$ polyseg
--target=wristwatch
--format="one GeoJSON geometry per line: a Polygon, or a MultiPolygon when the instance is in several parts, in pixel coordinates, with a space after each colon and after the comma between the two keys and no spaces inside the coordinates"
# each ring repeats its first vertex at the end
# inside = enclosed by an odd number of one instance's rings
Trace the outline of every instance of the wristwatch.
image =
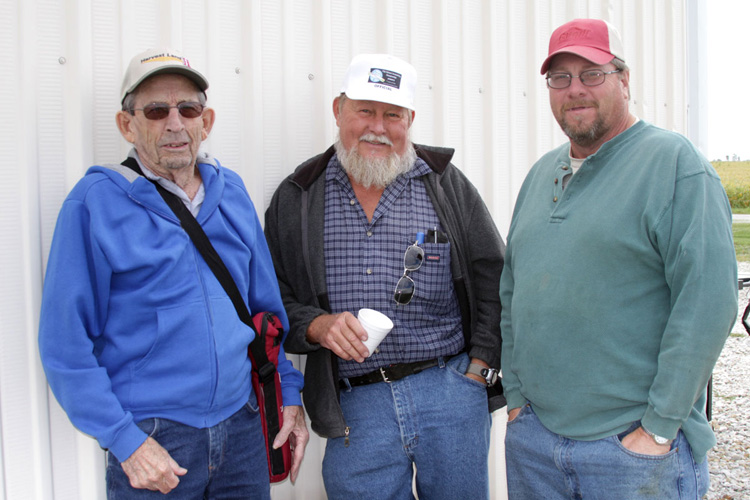
{"type": "Polygon", "coordinates": [[[498,370],[494,368],[490,368],[474,363],[470,363],[466,372],[466,374],[472,374],[484,378],[486,382],[488,387],[493,385],[497,382],[498,378],[498,370]]]}
{"type": "Polygon", "coordinates": [[[654,441],[656,444],[660,445],[664,445],[669,444],[671,440],[665,437],[659,436],[645,428],[646,427],[641,426],[645,433],[649,435],[654,441]]]}

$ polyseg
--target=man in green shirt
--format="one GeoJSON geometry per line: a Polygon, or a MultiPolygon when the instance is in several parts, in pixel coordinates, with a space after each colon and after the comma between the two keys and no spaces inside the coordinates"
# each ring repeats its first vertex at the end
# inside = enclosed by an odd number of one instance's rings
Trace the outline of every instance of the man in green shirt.
{"type": "Polygon", "coordinates": [[[736,266],[728,201],[715,170],[686,138],[639,120],[629,112],[630,76],[617,30],[603,20],[577,19],[558,28],[551,36],[548,56],[540,69],[547,81],[552,112],[570,141],[543,156],[533,167],[520,191],[510,228],[505,266],[501,279],[503,383],[509,410],[506,450],[510,499],[619,498],[638,499],[701,498],[708,488],[707,452],[716,442],[705,414],[706,385],[737,314],[736,266]]]}

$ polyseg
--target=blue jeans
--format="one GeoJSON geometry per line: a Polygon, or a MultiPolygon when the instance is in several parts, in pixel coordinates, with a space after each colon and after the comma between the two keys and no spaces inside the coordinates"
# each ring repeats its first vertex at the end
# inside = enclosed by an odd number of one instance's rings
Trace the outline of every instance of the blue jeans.
{"type": "Polygon", "coordinates": [[[696,465],[689,445],[681,430],[673,442],[671,451],[664,455],[654,456],[635,453],[622,446],[621,439],[640,425],[637,421],[626,432],[595,441],[583,441],[568,439],[547,430],[541,423],[528,403],[513,421],[508,423],[505,442],[509,500],[601,499],[656,500],[684,499],[699,500],[709,490],[708,460],[696,465]]]}
{"type": "MultiPolygon", "coordinates": [[[[174,460],[189,471],[183,476],[179,476],[180,484],[165,497],[169,499],[254,499],[270,500],[270,485],[265,446],[256,400],[251,396],[251,401],[229,418],[213,427],[200,429],[164,419],[152,418],[138,423],[139,427],[168,451],[174,460]]],[[[109,500],[152,499],[164,499],[165,495],[157,491],[132,488],[119,462],[112,453],[107,453],[107,494],[109,500]]]]}
{"type": "Polygon", "coordinates": [[[488,461],[491,418],[489,413],[485,385],[464,376],[469,360],[465,353],[435,367],[391,383],[381,382],[341,391],[341,406],[350,432],[348,437],[328,439],[323,464],[323,477],[329,500],[374,499],[412,499],[412,476],[416,467],[416,488],[420,498],[433,500],[470,498],[479,500],[489,498],[488,461]]]}

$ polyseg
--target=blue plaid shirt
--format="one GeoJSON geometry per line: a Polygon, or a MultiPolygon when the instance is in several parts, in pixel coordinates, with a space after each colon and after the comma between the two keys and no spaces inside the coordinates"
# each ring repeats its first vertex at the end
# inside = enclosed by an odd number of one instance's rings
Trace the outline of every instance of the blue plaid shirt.
{"type": "Polygon", "coordinates": [[[416,241],[416,233],[436,229],[443,231],[424,184],[419,177],[430,173],[430,167],[418,158],[413,168],[387,186],[370,222],[356,197],[347,175],[334,155],[330,161],[326,173],[324,248],[329,302],[333,313],[349,311],[356,315],[360,308],[371,308],[386,314],[394,323],[394,328],[383,341],[376,352],[362,363],[339,359],[340,377],[354,377],[394,363],[414,362],[459,353],[464,343],[460,311],[452,280],[449,243],[424,242],[425,259],[419,270],[408,273],[415,283],[415,295],[408,305],[398,305],[393,298],[396,283],[403,274],[404,250],[416,241]]]}

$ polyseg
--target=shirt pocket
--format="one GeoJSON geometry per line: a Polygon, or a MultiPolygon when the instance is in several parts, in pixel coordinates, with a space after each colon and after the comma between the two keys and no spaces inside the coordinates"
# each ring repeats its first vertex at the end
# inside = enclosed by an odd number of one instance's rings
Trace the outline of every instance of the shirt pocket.
{"type": "Polygon", "coordinates": [[[451,266],[450,243],[423,243],[424,259],[422,266],[418,270],[408,273],[415,283],[415,296],[422,301],[425,308],[440,311],[444,314],[448,313],[446,306],[450,305],[454,298],[451,266]]]}

